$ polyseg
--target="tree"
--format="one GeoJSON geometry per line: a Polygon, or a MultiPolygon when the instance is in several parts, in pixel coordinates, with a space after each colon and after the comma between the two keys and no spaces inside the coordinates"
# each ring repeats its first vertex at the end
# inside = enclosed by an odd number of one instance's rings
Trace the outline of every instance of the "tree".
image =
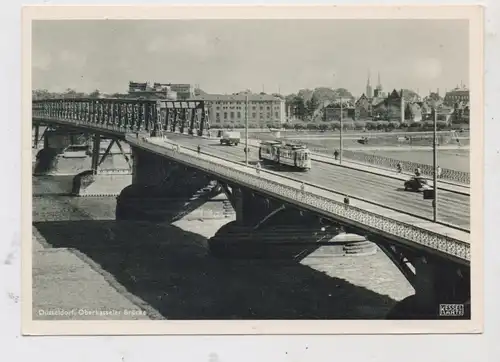
{"type": "Polygon", "coordinates": [[[336,93],[333,89],[325,87],[319,87],[314,89],[313,96],[314,97],[321,103],[334,101],[337,97],[336,93]]]}
{"type": "Polygon", "coordinates": [[[34,100],[38,100],[55,98],[57,96],[53,93],[52,93],[45,89],[34,89],[36,90],[32,90],[32,99],[34,100]]]}
{"type": "Polygon", "coordinates": [[[307,107],[306,114],[310,117],[312,117],[317,108],[320,106],[320,103],[318,99],[313,95],[310,100],[306,102],[306,109],[307,107]]]}
{"type": "Polygon", "coordinates": [[[403,89],[403,97],[405,101],[411,101],[415,100],[419,97],[417,93],[415,91],[408,89],[403,89]]]}
{"type": "Polygon", "coordinates": [[[302,120],[304,120],[307,114],[307,112],[305,102],[303,98],[299,96],[295,96],[293,100],[291,105],[293,109],[293,115],[302,120]]]}
{"type": "Polygon", "coordinates": [[[388,116],[388,112],[387,108],[385,104],[379,104],[375,110],[375,114],[379,117],[384,120],[386,120],[388,116]]]}
{"type": "Polygon", "coordinates": [[[328,128],[328,124],[324,123],[322,123],[318,125],[318,128],[322,131],[326,131],[328,128]]]}
{"type": "Polygon", "coordinates": [[[342,88],[338,88],[334,90],[334,91],[337,96],[337,97],[348,98],[353,98],[353,97],[352,93],[347,90],[348,89],[342,88]]]}
{"type": "Polygon", "coordinates": [[[89,94],[89,97],[92,98],[99,98],[100,96],[100,91],[97,89],[95,90],[89,94]]]}
{"type": "Polygon", "coordinates": [[[305,102],[309,100],[313,95],[314,91],[309,89],[302,89],[298,92],[297,96],[302,98],[305,102]]]}

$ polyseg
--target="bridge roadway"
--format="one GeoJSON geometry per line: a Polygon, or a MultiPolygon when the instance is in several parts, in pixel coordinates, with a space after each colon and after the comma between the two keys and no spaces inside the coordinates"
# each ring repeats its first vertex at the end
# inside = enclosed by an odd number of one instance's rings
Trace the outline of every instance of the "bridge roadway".
{"type": "MultiPolygon", "coordinates": [[[[403,191],[402,181],[387,177],[371,174],[362,171],[325,164],[313,160],[311,170],[307,172],[280,169],[283,174],[296,180],[313,183],[329,189],[381,204],[417,216],[428,218],[432,218],[432,211],[431,200],[423,200],[422,194],[403,191]]],[[[438,218],[442,222],[468,229],[470,228],[470,197],[448,191],[439,190],[438,199],[439,203],[438,218]]],[[[234,161],[245,161],[244,145],[234,146],[221,146],[218,139],[207,139],[180,134],[169,133],[166,137],[184,147],[195,149],[198,145],[202,145],[202,152],[234,161]]],[[[249,159],[252,162],[256,162],[258,158],[257,148],[252,148],[249,159]]],[[[277,170],[274,165],[262,165],[271,170],[277,170]]]]}

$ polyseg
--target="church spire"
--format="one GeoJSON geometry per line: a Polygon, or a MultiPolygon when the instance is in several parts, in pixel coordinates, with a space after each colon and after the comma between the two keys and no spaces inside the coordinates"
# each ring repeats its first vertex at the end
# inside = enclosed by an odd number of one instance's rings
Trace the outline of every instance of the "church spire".
{"type": "Polygon", "coordinates": [[[381,88],[380,71],[379,73],[378,71],[378,82],[377,87],[380,88],[381,88]]]}
{"type": "Polygon", "coordinates": [[[368,98],[372,98],[372,87],[370,83],[370,78],[371,74],[370,73],[370,69],[368,69],[368,75],[366,89],[366,95],[368,98]]]}

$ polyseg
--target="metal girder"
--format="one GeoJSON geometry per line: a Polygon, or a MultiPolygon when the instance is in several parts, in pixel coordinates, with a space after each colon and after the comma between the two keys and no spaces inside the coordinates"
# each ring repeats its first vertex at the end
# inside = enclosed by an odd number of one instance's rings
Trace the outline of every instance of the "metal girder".
{"type": "Polygon", "coordinates": [[[94,174],[96,174],[97,173],[98,165],[100,150],[100,138],[101,140],[100,134],[95,134],[93,140],[92,156],[91,165],[91,169],[94,174]]]}
{"type": "Polygon", "coordinates": [[[235,202],[233,197],[232,188],[232,186],[230,190],[230,186],[228,184],[220,182],[218,182],[220,185],[223,191],[227,197],[230,202],[232,207],[236,210],[236,207],[235,202]]]}
{"type": "Polygon", "coordinates": [[[109,154],[112,147],[115,142],[114,138],[110,143],[105,151],[105,152],[102,156],[97,166],[100,166],[105,159],[108,155],[109,154]]]}
{"type": "Polygon", "coordinates": [[[282,204],[282,205],[273,210],[265,216],[259,221],[254,225],[253,229],[255,230],[257,229],[264,223],[276,214],[286,208],[284,204],[282,204]]]}
{"type": "Polygon", "coordinates": [[[414,266],[410,267],[411,262],[404,254],[403,250],[394,245],[381,244],[377,244],[379,247],[389,258],[405,277],[412,286],[415,284],[416,272],[414,266]]]}
{"type": "Polygon", "coordinates": [[[115,141],[122,155],[126,161],[128,165],[130,170],[134,169],[133,168],[133,167],[130,160],[124,151],[122,147],[122,146],[118,140],[115,141]]]}
{"type": "MultiPolygon", "coordinates": [[[[180,121],[182,130],[189,125],[188,113],[196,114],[198,110],[206,110],[205,102],[201,100],[178,101],[135,99],[115,99],[76,98],[72,99],[60,99],[32,100],[32,114],[34,122],[57,123],[70,126],[73,124],[77,127],[86,127],[91,129],[102,128],[108,132],[136,132],[145,131],[157,134],[162,130],[167,130],[170,124],[174,131],[180,121]]],[[[206,122],[200,122],[200,127],[206,128],[206,122]]],[[[203,130],[198,130],[198,134],[203,133],[203,130]]]]}

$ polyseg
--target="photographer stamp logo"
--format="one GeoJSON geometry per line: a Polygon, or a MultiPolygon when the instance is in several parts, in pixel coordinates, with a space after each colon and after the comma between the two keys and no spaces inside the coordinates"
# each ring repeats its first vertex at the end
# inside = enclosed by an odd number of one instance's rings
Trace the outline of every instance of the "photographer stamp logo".
{"type": "Polygon", "coordinates": [[[439,316],[444,317],[459,317],[464,316],[464,305],[462,304],[440,304],[439,309],[439,316]]]}

